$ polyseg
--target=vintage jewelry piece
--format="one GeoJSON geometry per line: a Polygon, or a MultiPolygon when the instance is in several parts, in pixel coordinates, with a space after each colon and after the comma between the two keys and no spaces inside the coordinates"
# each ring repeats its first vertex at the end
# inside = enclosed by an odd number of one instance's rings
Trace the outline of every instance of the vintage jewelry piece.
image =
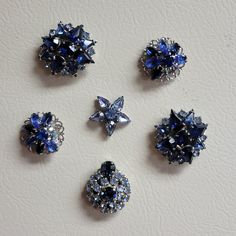
{"type": "Polygon", "coordinates": [[[169,118],[164,118],[160,125],[155,126],[157,133],[157,142],[155,146],[157,150],[158,150],[168,159],[169,163],[176,162],[180,164],[187,162],[191,165],[193,158],[199,156],[201,150],[205,149],[204,141],[205,141],[207,137],[204,133],[207,128],[207,124],[203,123],[201,117],[195,117],[194,111],[186,112],[182,110],[177,113],[172,110],[169,118]]]}
{"type": "Polygon", "coordinates": [[[43,43],[40,48],[39,59],[45,62],[46,67],[49,67],[53,75],[59,74],[62,75],[72,75],[77,76],[77,71],[85,69],[85,64],[94,63],[92,56],[95,52],[92,46],[94,46],[96,42],[90,39],[89,33],[85,32],[82,25],[74,27],[70,24],[63,24],[61,21],[58,25],[57,29],[51,29],[48,36],[42,37],[43,43]]]}
{"type": "Polygon", "coordinates": [[[21,129],[20,138],[23,144],[26,145],[29,150],[38,154],[48,154],[52,153],[57,152],[59,148],[64,140],[64,129],[63,124],[50,112],[45,113],[33,113],[30,118],[27,119],[21,129]]]}
{"type": "Polygon", "coordinates": [[[120,171],[116,169],[116,167],[114,163],[110,161],[107,161],[102,164],[100,169],[93,175],[90,178],[86,186],[86,191],[88,199],[94,207],[99,209],[103,213],[114,213],[118,211],[116,210],[121,210],[125,205],[125,203],[129,201],[131,191],[129,182],[127,178],[120,171]]]}
{"type": "Polygon", "coordinates": [[[130,122],[130,121],[129,117],[125,114],[120,111],[122,110],[124,103],[124,96],[120,97],[112,104],[106,99],[98,95],[97,100],[101,111],[97,111],[92,115],[88,118],[92,121],[100,122],[104,122],[107,133],[110,137],[112,135],[118,123],[122,124],[126,124],[130,122]]]}
{"type": "Polygon", "coordinates": [[[141,58],[141,62],[143,69],[149,77],[153,80],[169,80],[174,78],[179,75],[180,71],[184,66],[188,58],[183,54],[183,50],[179,44],[168,38],[162,38],[157,40],[152,40],[145,49],[141,58]]]}

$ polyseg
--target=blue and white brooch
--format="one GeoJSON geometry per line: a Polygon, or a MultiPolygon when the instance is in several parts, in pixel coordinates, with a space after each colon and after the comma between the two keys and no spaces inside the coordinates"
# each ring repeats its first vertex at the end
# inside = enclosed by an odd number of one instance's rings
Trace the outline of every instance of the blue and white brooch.
{"type": "Polygon", "coordinates": [[[163,38],[156,40],[152,40],[145,49],[141,58],[141,62],[144,72],[153,80],[169,80],[174,78],[180,74],[180,71],[184,66],[187,61],[187,57],[184,54],[182,49],[179,44],[168,38],[163,38]]]}
{"type": "Polygon", "coordinates": [[[50,111],[46,113],[33,113],[30,118],[27,119],[21,129],[20,138],[23,144],[32,152],[39,154],[48,154],[52,153],[57,152],[59,148],[64,140],[64,128],[62,122],[57,119],[50,111]]]}
{"type": "Polygon", "coordinates": [[[176,162],[182,164],[185,162],[192,163],[193,158],[199,156],[201,150],[205,149],[204,141],[205,141],[207,137],[204,133],[207,128],[207,124],[203,123],[201,117],[196,117],[193,110],[186,112],[182,110],[177,113],[171,109],[171,113],[169,118],[164,118],[160,124],[155,126],[157,135],[156,134],[157,142],[155,147],[168,159],[169,163],[176,162]]]}
{"type": "Polygon", "coordinates": [[[101,110],[97,111],[92,115],[88,118],[92,121],[100,122],[104,122],[107,134],[110,136],[112,135],[118,123],[119,124],[126,124],[130,122],[130,121],[129,117],[125,114],[120,111],[122,110],[124,103],[124,96],[120,97],[114,101],[115,102],[111,104],[108,100],[98,95],[97,99],[100,109],[101,110]]]}
{"type": "Polygon", "coordinates": [[[96,208],[100,210],[100,212],[105,213],[114,213],[122,209],[125,205],[125,203],[129,201],[131,191],[129,182],[125,175],[120,172],[116,167],[114,163],[110,161],[107,161],[102,164],[100,169],[96,173],[92,175],[87,183],[86,187],[86,191],[89,202],[96,208]]]}
{"type": "Polygon", "coordinates": [[[90,39],[89,33],[85,32],[82,25],[74,27],[70,24],[63,24],[61,21],[58,25],[57,29],[51,29],[48,36],[42,37],[43,43],[41,46],[39,56],[40,60],[44,61],[46,66],[50,68],[52,74],[55,75],[59,74],[62,75],[70,75],[77,76],[77,71],[84,69],[86,64],[93,63],[92,55],[96,53],[93,48],[96,42],[90,39]]]}

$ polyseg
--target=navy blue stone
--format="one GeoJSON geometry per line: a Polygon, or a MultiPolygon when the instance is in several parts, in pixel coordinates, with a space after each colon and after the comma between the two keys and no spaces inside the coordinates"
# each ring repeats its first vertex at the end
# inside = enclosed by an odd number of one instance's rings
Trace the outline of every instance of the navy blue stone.
{"type": "Polygon", "coordinates": [[[150,57],[152,58],[147,58],[147,61],[146,59],[145,64],[146,68],[150,69],[154,69],[156,67],[160,64],[160,60],[156,57],[150,57]]]}
{"type": "Polygon", "coordinates": [[[151,57],[155,55],[157,52],[155,48],[151,47],[147,47],[146,50],[146,54],[151,57]]]}
{"type": "Polygon", "coordinates": [[[51,69],[53,73],[57,73],[61,72],[64,67],[65,67],[64,62],[65,62],[63,58],[59,56],[56,56],[52,61],[50,67],[51,65],[51,69]]]}
{"type": "Polygon", "coordinates": [[[178,53],[178,52],[180,48],[179,44],[178,43],[174,43],[171,47],[171,53],[174,54],[178,53]]]}
{"type": "Polygon", "coordinates": [[[162,74],[162,68],[160,67],[156,68],[151,72],[151,79],[154,80],[159,78],[162,74]]]}
{"type": "Polygon", "coordinates": [[[115,197],[116,199],[117,194],[115,190],[111,187],[106,187],[103,193],[102,198],[107,200],[108,201],[112,201],[115,197]]]}
{"type": "Polygon", "coordinates": [[[171,67],[173,65],[174,59],[170,56],[166,56],[164,60],[162,61],[164,64],[165,65],[168,67],[171,67]]]}
{"type": "Polygon", "coordinates": [[[114,163],[110,161],[108,161],[104,162],[101,166],[101,170],[100,168],[102,174],[105,176],[110,176],[116,169],[116,167],[114,163]]]}
{"type": "Polygon", "coordinates": [[[47,112],[49,113],[44,113],[41,120],[41,123],[46,126],[51,123],[52,119],[52,116],[51,112],[47,112]]]}

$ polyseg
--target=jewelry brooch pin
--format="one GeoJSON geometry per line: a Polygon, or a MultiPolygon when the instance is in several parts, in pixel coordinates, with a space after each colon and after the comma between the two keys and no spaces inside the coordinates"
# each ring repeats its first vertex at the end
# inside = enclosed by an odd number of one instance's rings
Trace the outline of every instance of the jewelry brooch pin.
{"type": "Polygon", "coordinates": [[[161,80],[161,81],[173,79],[180,74],[180,71],[184,66],[187,61],[187,58],[183,52],[182,48],[179,44],[168,38],[163,38],[156,40],[152,40],[144,50],[143,54],[141,58],[141,64],[144,71],[152,80],[161,80]]]}
{"type": "Polygon", "coordinates": [[[204,143],[207,137],[204,133],[207,128],[207,124],[203,123],[201,117],[196,117],[193,110],[186,112],[182,110],[177,113],[171,109],[171,113],[169,118],[164,118],[160,124],[155,126],[156,128],[156,136],[157,142],[155,145],[156,149],[160,151],[162,155],[164,155],[170,163],[175,162],[182,164],[185,162],[191,163],[194,158],[200,155],[201,150],[205,149],[205,145],[204,143]]]}
{"type": "Polygon", "coordinates": [[[100,212],[105,213],[114,213],[122,209],[125,205],[125,203],[129,201],[131,191],[129,182],[125,175],[120,172],[116,167],[114,163],[110,161],[107,161],[102,164],[100,169],[97,170],[94,175],[91,176],[86,186],[86,191],[89,202],[96,208],[100,210],[100,212]]]}
{"type": "Polygon", "coordinates": [[[62,75],[70,75],[77,76],[77,71],[85,69],[85,65],[90,63],[94,63],[92,56],[95,52],[93,48],[96,42],[90,39],[90,36],[88,32],[84,31],[83,25],[73,27],[71,23],[67,24],[60,22],[58,25],[57,29],[51,29],[48,36],[42,37],[43,43],[40,48],[39,56],[40,60],[44,61],[46,66],[50,68],[52,74],[55,75],[59,74],[62,75]]]}
{"type": "Polygon", "coordinates": [[[62,144],[64,140],[64,128],[62,122],[57,119],[50,111],[46,113],[33,113],[24,123],[21,129],[20,134],[20,138],[23,144],[32,152],[39,154],[48,154],[52,153],[57,152],[59,148],[62,144]]]}

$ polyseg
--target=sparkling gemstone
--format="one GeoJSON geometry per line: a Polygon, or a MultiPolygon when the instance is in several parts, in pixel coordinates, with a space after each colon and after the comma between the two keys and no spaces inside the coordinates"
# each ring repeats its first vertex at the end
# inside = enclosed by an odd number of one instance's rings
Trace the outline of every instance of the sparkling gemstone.
{"type": "Polygon", "coordinates": [[[47,134],[46,130],[41,130],[36,133],[36,138],[41,141],[43,141],[47,139],[48,137],[48,132],[47,134]]]}
{"type": "Polygon", "coordinates": [[[154,69],[155,68],[159,65],[160,65],[160,61],[161,62],[157,57],[150,57],[152,58],[147,58],[146,62],[145,63],[146,68],[150,69],[154,69]]]}
{"type": "Polygon", "coordinates": [[[39,127],[41,123],[41,119],[40,118],[37,114],[33,113],[31,117],[31,124],[32,124],[34,128],[39,128],[39,127]]]}
{"type": "Polygon", "coordinates": [[[185,55],[177,55],[175,58],[175,62],[180,66],[184,66],[186,62],[186,58],[187,59],[185,55]]]}
{"type": "Polygon", "coordinates": [[[38,142],[36,146],[36,153],[38,154],[42,154],[44,150],[44,143],[40,142],[38,142]]]}
{"type": "Polygon", "coordinates": [[[122,97],[124,96],[120,97],[114,101],[114,102],[111,106],[112,108],[118,111],[121,111],[122,107],[123,109],[124,101],[124,97],[122,97]]]}
{"type": "Polygon", "coordinates": [[[104,117],[104,113],[99,111],[96,112],[92,115],[91,115],[89,119],[93,121],[103,121],[104,117]]]}
{"type": "Polygon", "coordinates": [[[109,121],[108,124],[107,122],[105,126],[108,134],[110,137],[113,133],[115,129],[116,125],[117,124],[113,121],[109,121]]]}
{"type": "Polygon", "coordinates": [[[152,47],[147,47],[146,50],[147,55],[152,57],[153,56],[157,53],[156,49],[152,47]]]}
{"type": "Polygon", "coordinates": [[[159,48],[161,52],[165,55],[168,55],[169,52],[168,47],[165,41],[163,40],[162,39],[159,43],[159,48]]]}
{"type": "Polygon", "coordinates": [[[109,108],[110,104],[110,102],[106,99],[100,96],[97,97],[99,104],[99,106],[102,108],[109,108]]]}
{"type": "Polygon", "coordinates": [[[125,114],[123,113],[119,113],[118,120],[120,123],[126,123],[130,122],[130,121],[129,117],[125,114]]]}
{"type": "Polygon", "coordinates": [[[64,60],[61,56],[55,56],[55,57],[52,61],[50,67],[51,65],[51,71],[52,69],[53,73],[58,73],[65,67],[64,64],[65,61],[64,60]]]}
{"type": "Polygon", "coordinates": [[[51,153],[56,152],[58,150],[58,146],[57,145],[54,141],[51,140],[45,143],[46,147],[46,148],[50,154],[51,153]]]}
{"type": "Polygon", "coordinates": [[[42,117],[41,122],[42,124],[46,125],[50,124],[50,123],[52,120],[52,116],[51,112],[47,112],[49,113],[44,113],[42,117]]]}
{"type": "Polygon", "coordinates": [[[160,77],[161,77],[162,73],[162,69],[163,68],[159,67],[155,69],[151,72],[151,76],[152,80],[156,79],[160,77]]]}
{"type": "Polygon", "coordinates": [[[114,200],[112,199],[116,198],[117,193],[116,192],[112,187],[106,187],[103,193],[105,194],[103,194],[103,198],[104,198],[108,200],[114,200]]]}
{"type": "Polygon", "coordinates": [[[109,161],[104,162],[101,166],[101,172],[104,176],[108,176],[112,174],[115,170],[116,168],[114,163],[109,161]]]}

